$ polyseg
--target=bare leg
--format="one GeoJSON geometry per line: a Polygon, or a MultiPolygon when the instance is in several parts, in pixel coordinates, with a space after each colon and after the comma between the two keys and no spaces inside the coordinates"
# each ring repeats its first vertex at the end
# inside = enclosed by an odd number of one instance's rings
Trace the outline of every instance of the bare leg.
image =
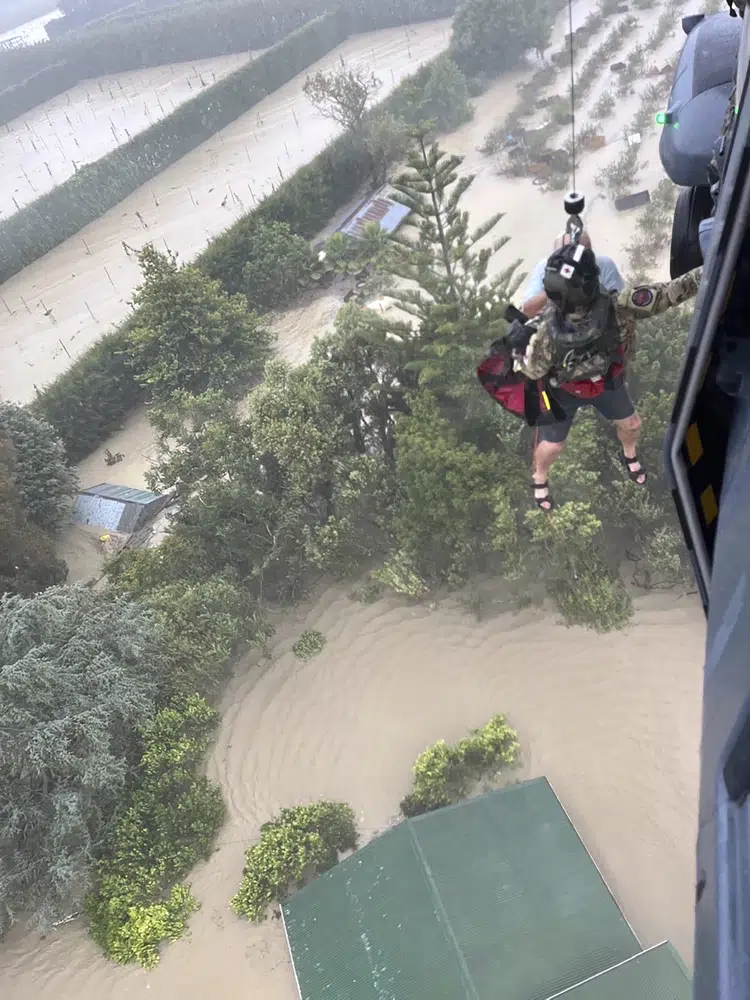
{"type": "MultiPolygon", "coordinates": [[[[564,450],[566,441],[558,442],[552,442],[541,440],[537,445],[534,453],[533,472],[533,481],[540,484],[548,482],[550,468],[564,450]]],[[[549,487],[541,487],[534,490],[535,500],[542,501],[541,508],[548,511],[551,507],[550,500],[544,501],[549,495],[549,487]]]]}
{"type": "MultiPolygon", "coordinates": [[[[637,444],[640,436],[641,426],[641,420],[636,412],[631,417],[615,422],[617,434],[622,446],[626,459],[634,459],[637,452],[637,444]]],[[[641,469],[640,462],[629,462],[628,469],[634,473],[638,473],[641,469]]],[[[646,473],[642,472],[635,481],[640,485],[644,485],[646,481],[646,473]]]]}

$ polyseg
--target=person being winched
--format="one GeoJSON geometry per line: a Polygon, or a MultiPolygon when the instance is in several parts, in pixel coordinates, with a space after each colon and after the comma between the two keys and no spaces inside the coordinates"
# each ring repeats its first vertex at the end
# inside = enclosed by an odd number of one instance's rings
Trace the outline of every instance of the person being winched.
{"type": "Polygon", "coordinates": [[[555,506],[549,485],[549,469],[562,452],[577,411],[583,406],[593,406],[602,416],[614,423],[621,446],[620,457],[632,482],[645,486],[647,475],[636,453],[641,424],[625,380],[628,363],[634,358],[636,321],[657,315],[696,296],[702,271],[699,267],[672,281],[625,287],[620,292],[601,289],[595,253],[580,243],[559,248],[548,259],[544,275],[544,288],[548,301],[540,315],[530,322],[520,316],[510,326],[506,336],[492,345],[489,356],[476,370],[481,383],[496,401],[537,429],[531,485],[538,508],[550,512],[555,506]]]}

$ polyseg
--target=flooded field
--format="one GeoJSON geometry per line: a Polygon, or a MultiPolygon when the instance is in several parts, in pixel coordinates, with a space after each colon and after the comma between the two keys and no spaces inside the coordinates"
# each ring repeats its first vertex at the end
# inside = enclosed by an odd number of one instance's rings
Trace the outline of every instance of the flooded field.
{"type": "MultiPolygon", "coordinates": [[[[135,259],[124,250],[123,242],[136,249],[148,241],[179,252],[183,259],[191,259],[212,238],[245,213],[281,179],[312,159],[338,131],[338,126],[316,114],[302,92],[306,74],[300,75],[86,228],[0,287],[0,396],[24,402],[34,397],[34,385],[43,385],[65,369],[69,362],[127,314],[128,301],[140,275],[135,259]]],[[[376,67],[385,93],[444,48],[449,40],[449,21],[370,33],[352,38],[310,69],[330,70],[343,59],[376,67]]]]}
{"type": "Polygon", "coordinates": [[[0,128],[0,158],[3,164],[5,182],[0,193],[0,218],[7,217],[72,176],[77,168],[95,161],[168,115],[199,92],[233,72],[259,53],[243,53],[197,62],[173,64],[89,80],[0,128]]]}

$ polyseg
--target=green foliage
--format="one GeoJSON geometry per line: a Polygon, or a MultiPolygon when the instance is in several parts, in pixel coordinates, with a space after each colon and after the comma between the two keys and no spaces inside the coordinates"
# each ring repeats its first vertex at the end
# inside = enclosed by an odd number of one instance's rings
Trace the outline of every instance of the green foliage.
{"type": "Polygon", "coordinates": [[[276,46],[179,107],[168,116],[95,162],[81,167],[71,178],[0,223],[0,281],[4,281],[42,256],[116,205],[138,188],[247,111],[346,38],[349,30],[348,18],[340,12],[332,12],[304,26],[276,46]]]}
{"type": "Polygon", "coordinates": [[[138,382],[148,388],[152,400],[158,405],[165,405],[176,392],[201,393],[211,389],[220,389],[230,394],[235,393],[259,373],[269,352],[270,338],[267,331],[261,330],[243,295],[229,296],[219,282],[209,278],[196,266],[178,267],[175,255],[161,253],[148,244],[137,254],[145,281],[134,293],[133,302],[137,309],[137,325],[132,329],[129,342],[129,355],[138,382]]]}
{"type": "MultiPolygon", "coordinates": [[[[260,312],[288,305],[297,298],[302,288],[311,285],[314,256],[308,241],[294,234],[286,223],[270,222],[259,219],[254,228],[252,243],[246,248],[248,258],[242,270],[242,290],[245,294],[250,308],[260,312]]],[[[223,275],[223,284],[231,290],[230,275],[223,275]]]]}
{"type": "Polygon", "coordinates": [[[549,46],[555,14],[554,6],[539,0],[521,4],[508,0],[462,0],[457,8],[453,23],[451,53],[457,64],[467,71],[484,70],[495,75],[519,65],[527,49],[543,51],[549,46]]]}
{"type": "Polygon", "coordinates": [[[432,73],[425,87],[423,101],[421,106],[424,120],[438,122],[441,131],[453,131],[473,118],[473,109],[469,101],[470,94],[466,76],[448,54],[444,53],[436,58],[432,64],[432,73]]]}
{"type": "Polygon", "coordinates": [[[15,454],[14,477],[21,504],[29,520],[45,530],[56,531],[69,516],[70,501],[77,488],[77,477],[68,464],[63,447],[49,423],[37,417],[28,409],[9,402],[0,403],[0,435],[10,440],[15,454]]]}
{"type": "MultiPolygon", "coordinates": [[[[5,92],[0,92],[0,122],[8,121],[84,80],[145,68],[267,48],[274,45],[302,22],[296,4],[281,0],[275,3],[248,3],[241,0],[223,1],[208,5],[196,3],[172,6],[170,10],[150,11],[146,17],[128,23],[122,19],[88,26],[85,31],[54,38],[43,46],[3,53],[0,62],[0,87],[7,88],[41,76],[35,87],[29,87],[25,105],[5,106],[5,92]],[[48,79],[41,77],[46,70],[48,79]]],[[[308,18],[325,13],[325,3],[306,3],[308,18]]],[[[52,26],[51,32],[67,27],[64,23],[52,26]]]]}
{"type": "Polygon", "coordinates": [[[402,801],[400,807],[405,816],[414,816],[455,803],[467,796],[478,781],[492,777],[503,768],[512,767],[517,761],[520,750],[516,732],[508,726],[504,716],[496,714],[485,726],[471,731],[470,735],[452,746],[441,740],[421,753],[415,763],[413,789],[402,801]]]}
{"type": "Polygon", "coordinates": [[[490,454],[482,454],[473,444],[460,442],[456,431],[445,417],[441,416],[435,398],[423,390],[411,400],[411,415],[400,418],[396,430],[396,463],[397,479],[401,493],[394,514],[392,529],[395,537],[395,546],[403,568],[409,567],[419,580],[432,584],[464,581],[469,570],[475,566],[478,553],[486,543],[486,533],[491,522],[496,458],[490,454]]]}
{"type": "Polygon", "coordinates": [[[227,662],[241,641],[263,644],[269,636],[268,627],[254,612],[248,594],[233,583],[219,575],[197,582],[189,582],[183,579],[151,590],[146,599],[161,627],[164,650],[169,662],[169,671],[162,681],[167,691],[186,695],[196,691],[206,695],[213,695],[226,674],[227,662]]]}
{"type": "Polygon", "coordinates": [[[91,880],[91,862],[105,847],[138,758],[136,728],[153,714],[159,676],[163,668],[157,627],[150,614],[136,604],[79,587],[52,587],[33,598],[12,597],[0,600],[0,757],[0,834],[4,850],[0,868],[0,931],[22,913],[42,928],[78,909],[91,880]]]}
{"type": "Polygon", "coordinates": [[[393,295],[400,309],[414,317],[419,323],[419,357],[415,366],[419,370],[421,382],[456,397],[471,400],[475,399],[474,369],[478,352],[506,329],[502,311],[508,294],[503,277],[490,283],[487,278],[489,261],[506,239],[475,252],[473,247],[488,236],[502,217],[502,213],[493,214],[480,228],[470,232],[468,213],[460,207],[461,199],[474,181],[474,175],[458,176],[464,158],[445,154],[436,143],[428,144],[425,133],[420,131],[408,158],[408,169],[394,179],[394,197],[410,209],[409,228],[392,236],[393,253],[382,261],[383,270],[417,287],[405,287],[399,282],[393,295]],[[417,240],[412,237],[411,227],[417,227],[417,240]]]}
{"type": "Polygon", "coordinates": [[[626,626],[632,616],[632,605],[628,595],[609,571],[600,554],[602,543],[602,522],[591,512],[588,502],[573,501],[563,505],[550,515],[540,511],[529,511],[526,516],[537,551],[537,562],[543,572],[548,589],[554,595],[567,625],[580,625],[603,632],[626,626]]]}
{"type": "Polygon", "coordinates": [[[293,645],[293,653],[300,659],[305,660],[309,660],[316,656],[324,649],[326,641],[324,635],[318,631],[314,630],[307,630],[301,634],[299,638],[293,645]]]}
{"type": "Polygon", "coordinates": [[[247,850],[241,885],[230,904],[235,913],[255,922],[262,920],[269,905],[286,897],[292,887],[328,870],[336,864],[340,853],[357,847],[357,835],[353,811],[345,804],[330,802],[319,803],[282,810],[278,818],[262,826],[260,841],[247,850]]]}
{"type": "Polygon", "coordinates": [[[140,764],[140,782],[116,827],[110,852],[95,868],[96,886],[87,898],[85,907],[93,938],[111,959],[121,964],[137,961],[147,969],[157,964],[159,942],[177,938],[185,929],[189,915],[198,907],[187,887],[177,884],[199,860],[208,858],[225,813],[219,789],[195,772],[211,740],[218,716],[203,699],[194,694],[162,710],[142,729],[143,751],[140,764]]]}
{"type": "Polygon", "coordinates": [[[115,330],[105,335],[72,363],[69,368],[39,392],[30,407],[31,411],[50,423],[61,440],[68,458],[71,463],[80,461],[122,426],[123,419],[144,399],[144,392],[127,360],[127,352],[130,331],[133,325],[131,317],[115,330]]]}
{"type": "Polygon", "coordinates": [[[63,582],[67,574],[66,565],[57,557],[52,539],[43,529],[30,522],[24,509],[16,482],[16,455],[12,443],[0,435],[0,595],[13,594],[29,596],[47,587],[63,582]]]}
{"type": "Polygon", "coordinates": [[[609,91],[605,91],[599,97],[593,106],[591,112],[592,116],[598,120],[608,118],[614,110],[616,104],[616,100],[613,94],[609,91]]]}
{"type": "Polygon", "coordinates": [[[361,66],[351,67],[342,66],[328,73],[318,71],[306,79],[303,90],[308,99],[321,115],[334,121],[346,130],[355,131],[362,127],[366,110],[382,85],[381,81],[370,71],[361,66]]]}
{"type": "Polygon", "coordinates": [[[363,125],[362,142],[371,162],[371,179],[374,187],[380,187],[386,182],[390,166],[404,157],[409,145],[408,129],[404,120],[389,112],[378,113],[374,112],[363,125]]]}

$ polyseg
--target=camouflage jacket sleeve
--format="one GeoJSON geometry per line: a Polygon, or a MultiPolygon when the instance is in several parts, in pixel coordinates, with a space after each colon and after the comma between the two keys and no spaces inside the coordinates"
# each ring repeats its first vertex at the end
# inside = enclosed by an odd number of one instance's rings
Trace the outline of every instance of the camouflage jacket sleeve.
{"type": "Polygon", "coordinates": [[[677,278],[667,282],[660,282],[635,286],[626,286],[619,295],[617,301],[618,310],[624,312],[634,319],[643,319],[660,314],[672,307],[678,306],[696,296],[702,275],[702,267],[698,267],[677,278]]]}
{"type": "Polygon", "coordinates": [[[543,318],[529,340],[526,351],[522,360],[517,362],[516,369],[520,371],[530,379],[535,380],[543,377],[551,370],[554,353],[553,346],[547,323],[543,318]]]}

